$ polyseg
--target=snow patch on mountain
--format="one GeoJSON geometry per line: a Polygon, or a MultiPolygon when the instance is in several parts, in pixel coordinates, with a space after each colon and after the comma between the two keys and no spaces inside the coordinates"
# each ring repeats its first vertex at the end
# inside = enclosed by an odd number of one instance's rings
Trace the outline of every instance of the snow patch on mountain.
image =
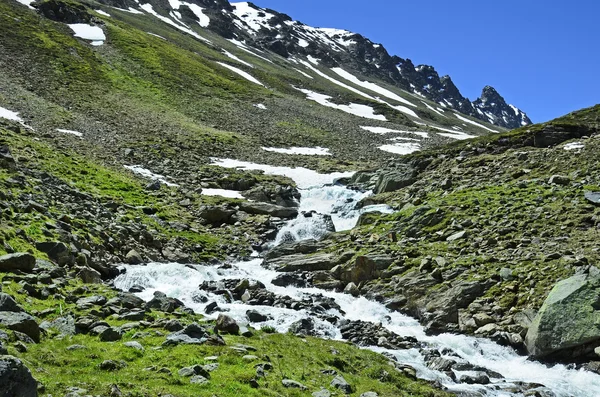
{"type": "Polygon", "coordinates": [[[269,152],[273,152],[277,153],[295,155],[300,155],[323,156],[331,156],[330,149],[328,148],[316,147],[312,148],[308,147],[300,147],[282,148],[266,147],[262,147],[262,149],[269,152]]]}
{"type": "Polygon", "coordinates": [[[462,121],[487,130],[491,132],[498,133],[499,131],[489,128],[481,124],[471,120],[458,114],[459,113],[454,113],[454,116],[461,120],[462,121]]]}
{"type": "Polygon", "coordinates": [[[255,67],[251,64],[243,60],[231,53],[225,50],[222,50],[223,54],[232,59],[240,63],[249,67],[253,68],[255,67]]]}
{"type": "Polygon", "coordinates": [[[74,36],[87,40],[90,40],[92,45],[97,46],[102,45],[106,39],[106,37],[103,31],[100,27],[87,24],[78,23],[76,24],[68,24],[69,28],[74,32],[74,36]]]}
{"type": "Polygon", "coordinates": [[[329,101],[332,97],[328,95],[321,94],[316,92],[304,89],[295,88],[307,95],[307,99],[314,101],[324,106],[340,110],[360,117],[383,121],[388,121],[384,115],[376,115],[373,108],[369,106],[360,104],[351,103],[348,105],[340,105],[329,101]]]}
{"type": "Polygon", "coordinates": [[[352,74],[348,72],[343,69],[338,67],[339,68],[332,68],[331,70],[343,78],[351,82],[364,88],[377,93],[395,101],[406,104],[413,107],[417,107],[418,106],[402,97],[396,94],[391,91],[377,85],[377,84],[366,81],[361,80],[352,74]]]}
{"type": "Polygon", "coordinates": [[[264,84],[263,84],[258,80],[248,73],[242,70],[235,67],[222,62],[216,62],[220,65],[236,73],[251,82],[260,85],[264,87],[264,84]]]}

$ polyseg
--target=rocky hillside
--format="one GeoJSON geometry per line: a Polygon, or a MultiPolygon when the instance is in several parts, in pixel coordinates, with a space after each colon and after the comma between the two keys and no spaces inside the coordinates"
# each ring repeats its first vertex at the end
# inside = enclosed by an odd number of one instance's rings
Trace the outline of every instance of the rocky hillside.
{"type": "MultiPolygon", "coordinates": [[[[349,183],[376,191],[362,204],[387,203],[398,211],[392,215],[364,214],[356,230],[322,241],[314,253],[355,252],[355,256],[340,265],[335,256],[326,272],[310,272],[302,276],[325,288],[337,288],[385,302],[390,307],[418,318],[431,333],[456,332],[485,336],[540,358],[584,363],[595,371],[600,364],[594,350],[600,342],[600,334],[595,331],[581,333],[597,315],[595,300],[599,272],[597,266],[600,259],[597,238],[600,227],[600,169],[594,155],[600,148],[600,105],[544,124],[521,128],[504,134],[466,141],[431,151],[407,156],[375,171],[364,171],[356,174],[349,183]]],[[[288,263],[295,258],[278,255],[274,263],[288,263]]]]}
{"type": "MultiPolygon", "coordinates": [[[[357,344],[422,353],[425,367],[462,386],[500,380],[497,372],[460,361],[456,352],[432,349],[410,337],[389,331],[382,323],[344,320],[327,311],[336,307],[332,299],[304,300],[275,295],[242,279],[222,287],[209,283],[196,286],[198,291],[225,294],[232,303],[256,301],[266,306],[306,312],[337,325],[344,343],[316,338],[310,324],[300,323],[293,334],[235,323],[225,312],[196,313],[180,301],[158,293],[143,302],[138,295],[143,288],[115,289],[123,264],[174,263],[225,270],[259,250],[265,267],[279,271],[280,286],[308,285],[365,297],[418,319],[432,335],[447,331],[488,338],[550,363],[563,361],[598,373],[600,336],[593,330],[597,315],[600,172],[596,159],[599,149],[600,107],[583,110],[545,124],[526,126],[507,132],[496,126],[528,123],[527,117],[488,86],[474,104],[463,98],[449,78],[437,78],[434,69],[389,56],[382,47],[351,33],[311,28],[274,11],[220,1],[137,1],[10,0],[0,2],[0,353],[0,386],[7,396],[131,396],[264,395],[448,396],[441,383],[422,380],[424,375],[395,357],[357,348],[357,344]],[[234,160],[303,167],[324,172],[362,171],[336,182],[358,191],[372,189],[376,193],[357,205],[388,204],[391,213],[368,213],[351,231],[324,233],[324,239],[295,242],[272,249],[270,243],[287,220],[319,214],[300,214],[301,187],[287,177],[221,166],[234,160]]],[[[537,395],[553,392],[537,383],[502,384],[507,393],[537,395]]],[[[248,322],[258,322],[262,313],[248,312],[248,322]]]]}

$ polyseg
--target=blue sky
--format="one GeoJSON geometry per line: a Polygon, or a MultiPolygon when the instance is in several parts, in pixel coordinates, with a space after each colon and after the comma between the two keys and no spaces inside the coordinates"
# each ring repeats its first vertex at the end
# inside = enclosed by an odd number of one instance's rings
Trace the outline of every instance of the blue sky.
{"type": "Polygon", "coordinates": [[[416,64],[430,64],[442,75],[450,75],[462,94],[472,100],[476,99],[485,85],[494,86],[507,101],[525,111],[535,123],[547,121],[575,110],[600,103],[600,1],[594,0],[520,0],[489,1],[485,0],[432,0],[426,1],[382,0],[254,0],[256,5],[288,14],[294,19],[313,26],[341,28],[356,32],[384,45],[390,54],[410,59],[416,64]]]}

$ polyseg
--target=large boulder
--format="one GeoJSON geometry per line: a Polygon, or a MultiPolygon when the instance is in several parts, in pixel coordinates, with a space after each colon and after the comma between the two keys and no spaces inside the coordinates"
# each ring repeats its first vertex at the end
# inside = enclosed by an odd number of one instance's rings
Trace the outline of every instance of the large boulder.
{"type": "Polygon", "coordinates": [[[555,355],[575,356],[584,354],[600,344],[600,276],[577,275],[556,284],[548,296],[538,314],[529,328],[525,342],[529,354],[537,358],[555,355]]]}
{"type": "Polygon", "coordinates": [[[339,259],[335,254],[325,253],[319,253],[311,255],[296,254],[265,261],[265,266],[274,268],[281,272],[307,271],[330,270],[338,263],[339,259]]]}
{"type": "Polygon", "coordinates": [[[0,356],[0,395],[4,397],[38,397],[37,386],[37,382],[33,377],[28,368],[18,359],[12,356],[0,356]]]}
{"type": "Polygon", "coordinates": [[[12,296],[5,293],[0,293],[0,312],[22,312],[23,310],[16,302],[12,296]]]}
{"type": "Polygon", "coordinates": [[[350,282],[357,284],[363,281],[372,280],[379,276],[381,271],[386,269],[394,262],[394,258],[384,255],[371,255],[369,256],[358,256],[353,264],[349,266],[346,266],[340,276],[343,281],[350,282]]]}
{"type": "Polygon", "coordinates": [[[298,210],[295,208],[285,207],[273,204],[261,202],[244,202],[239,205],[241,210],[250,214],[259,215],[268,215],[270,216],[288,219],[296,217],[298,214],[298,210]]]}
{"type": "Polygon", "coordinates": [[[420,304],[424,304],[427,313],[423,316],[427,322],[426,327],[428,332],[435,333],[451,331],[458,329],[459,310],[467,307],[476,299],[484,294],[489,287],[491,283],[479,281],[458,281],[450,286],[446,286],[427,296],[420,304]]]}
{"type": "Polygon", "coordinates": [[[234,319],[229,316],[220,313],[216,321],[215,329],[221,332],[229,334],[238,335],[240,327],[234,319]]]}
{"type": "Polygon", "coordinates": [[[0,326],[15,331],[21,332],[32,338],[35,342],[39,342],[40,338],[40,329],[34,318],[28,314],[20,312],[0,312],[0,326]]]}
{"type": "Polygon", "coordinates": [[[75,261],[75,257],[72,255],[70,247],[64,243],[60,242],[36,242],[36,248],[40,251],[46,253],[50,259],[51,259],[59,265],[72,265],[75,261]]]}
{"type": "Polygon", "coordinates": [[[400,189],[413,184],[416,180],[417,173],[415,169],[409,166],[405,166],[404,168],[400,168],[381,174],[378,179],[374,189],[375,194],[377,194],[399,190],[400,189]]]}
{"type": "Polygon", "coordinates": [[[200,208],[198,216],[202,219],[208,223],[215,225],[219,225],[225,223],[230,223],[233,215],[237,212],[232,209],[225,206],[204,206],[200,208]]]}
{"type": "Polygon", "coordinates": [[[34,256],[28,253],[14,253],[0,256],[0,272],[15,272],[13,271],[31,272],[35,266],[36,261],[34,256]]]}

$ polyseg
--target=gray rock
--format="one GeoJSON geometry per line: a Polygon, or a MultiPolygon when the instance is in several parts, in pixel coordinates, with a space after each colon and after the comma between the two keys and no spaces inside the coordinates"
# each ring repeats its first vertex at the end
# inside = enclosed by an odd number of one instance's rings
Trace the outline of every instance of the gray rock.
{"type": "Polygon", "coordinates": [[[499,273],[500,276],[503,280],[508,281],[514,279],[513,271],[511,269],[507,268],[502,268],[499,273]]]}
{"type": "Polygon", "coordinates": [[[303,318],[291,324],[289,328],[289,332],[295,335],[302,336],[309,336],[316,335],[315,324],[313,318],[303,318]]]}
{"type": "Polygon", "coordinates": [[[168,346],[172,346],[180,344],[194,344],[198,345],[206,343],[209,337],[209,336],[205,329],[195,323],[192,323],[182,330],[168,335],[164,345],[168,346]]]}
{"type": "Polygon", "coordinates": [[[239,333],[240,335],[248,338],[253,336],[254,335],[251,329],[245,326],[240,326],[239,331],[239,333]]]}
{"type": "Polygon", "coordinates": [[[462,375],[459,380],[460,383],[473,384],[477,384],[486,385],[490,383],[490,379],[489,378],[485,373],[479,372],[472,375],[462,375]]]}
{"type": "Polygon", "coordinates": [[[0,356],[0,392],[2,396],[9,397],[38,397],[37,386],[37,382],[33,377],[28,368],[18,359],[12,356],[0,356]]]}
{"type": "Polygon", "coordinates": [[[221,332],[236,335],[239,333],[239,326],[235,320],[231,317],[224,314],[220,314],[216,321],[215,329],[221,332]]]}
{"type": "Polygon", "coordinates": [[[584,195],[587,201],[595,205],[600,205],[600,192],[585,192],[584,195]]]}
{"type": "Polygon", "coordinates": [[[386,173],[380,175],[375,185],[374,192],[377,194],[399,190],[400,189],[412,185],[416,180],[416,170],[411,167],[405,166],[404,168],[386,172],[386,173]]]}
{"type": "Polygon", "coordinates": [[[434,357],[434,358],[427,362],[427,367],[435,371],[443,371],[441,372],[449,371],[451,370],[453,365],[456,364],[456,361],[442,357],[434,357]]]}
{"type": "Polygon", "coordinates": [[[156,309],[164,312],[171,313],[180,307],[184,306],[182,302],[177,299],[168,297],[163,293],[159,291],[155,291],[153,299],[146,303],[146,309],[156,309]]]}
{"type": "Polygon", "coordinates": [[[104,371],[115,371],[120,369],[124,367],[124,363],[115,361],[113,360],[104,360],[99,366],[100,369],[104,371]]]}
{"type": "Polygon", "coordinates": [[[352,392],[352,387],[341,375],[337,375],[332,381],[330,384],[331,386],[340,390],[344,393],[347,394],[351,394],[352,392]]]}
{"type": "Polygon", "coordinates": [[[360,294],[360,291],[358,287],[354,282],[349,282],[344,289],[344,292],[356,297],[357,296],[360,294]]]}
{"type": "Polygon", "coordinates": [[[467,231],[464,230],[453,234],[448,237],[447,237],[446,241],[450,242],[459,240],[467,237],[467,231]]]}
{"type": "Polygon", "coordinates": [[[71,345],[66,348],[67,351],[83,350],[88,348],[87,347],[83,345],[75,344],[76,345],[71,345]]]}
{"type": "Polygon", "coordinates": [[[40,339],[40,329],[34,318],[30,314],[19,312],[0,312],[0,325],[14,331],[22,332],[31,338],[37,343],[40,339]]]}
{"type": "Polygon", "coordinates": [[[28,273],[34,269],[36,260],[34,256],[28,253],[15,253],[11,254],[0,256],[0,272],[9,272],[20,271],[28,273]]]}
{"type": "Polygon", "coordinates": [[[50,259],[51,259],[59,265],[73,264],[75,260],[74,256],[71,253],[71,248],[67,245],[61,242],[36,242],[36,248],[40,251],[46,253],[50,259]]]}
{"type": "Polygon", "coordinates": [[[136,265],[144,263],[144,261],[142,257],[138,252],[134,250],[130,250],[126,255],[126,259],[127,263],[132,265],[136,265]]]}
{"type": "Polygon", "coordinates": [[[209,383],[209,379],[208,379],[203,376],[199,375],[194,375],[196,376],[192,376],[189,383],[201,385],[209,383]]]}
{"type": "MultiPolygon", "coordinates": [[[[539,358],[553,354],[565,349],[570,349],[600,341],[600,330],[596,324],[600,324],[600,314],[598,296],[600,296],[600,277],[594,277],[587,275],[577,275],[556,284],[549,294],[537,316],[529,328],[525,341],[527,349],[530,355],[539,358]]],[[[580,354],[586,353],[583,349],[580,354]]]]}
{"type": "Polygon", "coordinates": [[[298,214],[298,210],[296,208],[292,208],[280,206],[273,204],[261,202],[244,202],[240,204],[240,209],[245,212],[250,214],[257,215],[267,215],[287,219],[295,218],[298,214]]]}
{"type": "Polygon", "coordinates": [[[268,267],[273,267],[282,272],[307,271],[330,270],[338,263],[338,256],[328,253],[323,254],[316,254],[312,255],[296,254],[265,261],[265,265],[268,267]]]}
{"type": "Polygon", "coordinates": [[[83,284],[100,284],[102,283],[102,279],[101,274],[97,271],[88,267],[82,267],[77,274],[77,277],[82,280],[83,284]]]}
{"type": "Polygon", "coordinates": [[[307,390],[308,388],[304,385],[296,381],[288,379],[283,379],[282,381],[282,385],[287,388],[296,388],[302,390],[307,390]]]}
{"type": "Polygon", "coordinates": [[[378,277],[381,271],[387,269],[394,261],[394,259],[386,255],[374,255],[362,255],[357,257],[352,265],[343,269],[340,275],[340,279],[347,282],[351,282],[357,284],[357,285],[364,281],[372,280],[378,277]]]}
{"type": "Polygon", "coordinates": [[[331,396],[331,392],[329,390],[325,389],[322,389],[318,391],[312,393],[312,397],[329,397],[331,396]]]}
{"type": "Polygon", "coordinates": [[[0,146],[0,168],[2,168],[10,170],[14,170],[18,167],[17,166],[16,162],[10,151],[9,147],[5,145],[1,145],[3,146],[0,146]]]}
{"type": "Polygon", "coordinates": [[[264,315],[255,310],[249,310],[245,313],[249,321],[253,323],[266,321],[270,318],[266,315],[264,315]]]}
{"type": "Polygon", "coordinates": [[[107,303],[107,298],[103,296],[99,295],[93,295],[95,296],[91,296],[83,298],[78,299],[76,302],[77,305],[80,306],[96,305],[101,306],[107,303]]]}
{"type": "Polygon", "coordinates": [[[16,302],[13,297],[5,293],[0,293],[0,312],[22,312],[23,310],[16,302]]]}
{"type": "Polygon", "coordinates": [[[211,379],[210,378],[209,370],[208,372],[203,366],[199,365],[196,365],[192,366],[183,368],[178,371],[179,376],[186,377],[191,377],[195,375],[199,375],[207,379],[211,379]]]}
{"type": "Polygon", "coordinates": [[[50,327],[55,329],[62,335],[71,336],[76,334],[76,330],[75,321],[72,316],[67,316],[63,317],[59,317],[50,323],[50,327]]]}
{"type": "Polygon", "coordinates": [[[119,305],[129,309],[139,309],[143,308],[145,304],[144,300],[131,293],[120,292],[117,298],[119,305]]]}
{"type": "Polygon", "coordinates": [[[278,286],[284,287],[291,286],[302,288],[307,286],[307,281],[300,274],[288,273],[280,273],[272,280],[272,284],[278,286]]]}
{"type": "Polygon", "coordinates": [[[112,342],[116,341],[121,340],[123,335],[122,331],[118,328],[109,327],[99,333],[99,337],[101,341],[106,342],[112,342]]]}
{"type": "Polygon", "coordinates": [[[224,206],[205,206],[200,209],[198,216],[207,222],[211,224],[219,225],[223,223],[229,223],[236,211],[232,209],[228,208],[224,206]]]}
{"type": "Polygon", "coordinates": [[[380,396],[375,392],[372,392],[371,391],[363,393],[359,396],[362,397],[376,397],[380,396]]]}
{"type": "Polygon", "coordinates": [[[560,175],[555,175],[551,176],[548,182],[549,184],[566,185],[570,184],[571,181],[569,177],[564,176],[560,175]]]}
{"type": "Polygon", "coordinates": [[[134,349],[139,351],[142,352],[145,350],[143,346],[138,342],[134,341],[128,341],[130,342],[125,342],[124,345],[126,347],[134,349]]]}
{"type": "Polygon", "coordinates": [[[464,309],[476,299],[483,294],[489,285],[480,281],[461,281],[444,290],[443,289],[424,299],[422,303],[430,314],[428,315],[429,319],[427,326],[431,331],[444,331],[449,323],[458,324],[458,317],[459,309],[464,309]]]}

